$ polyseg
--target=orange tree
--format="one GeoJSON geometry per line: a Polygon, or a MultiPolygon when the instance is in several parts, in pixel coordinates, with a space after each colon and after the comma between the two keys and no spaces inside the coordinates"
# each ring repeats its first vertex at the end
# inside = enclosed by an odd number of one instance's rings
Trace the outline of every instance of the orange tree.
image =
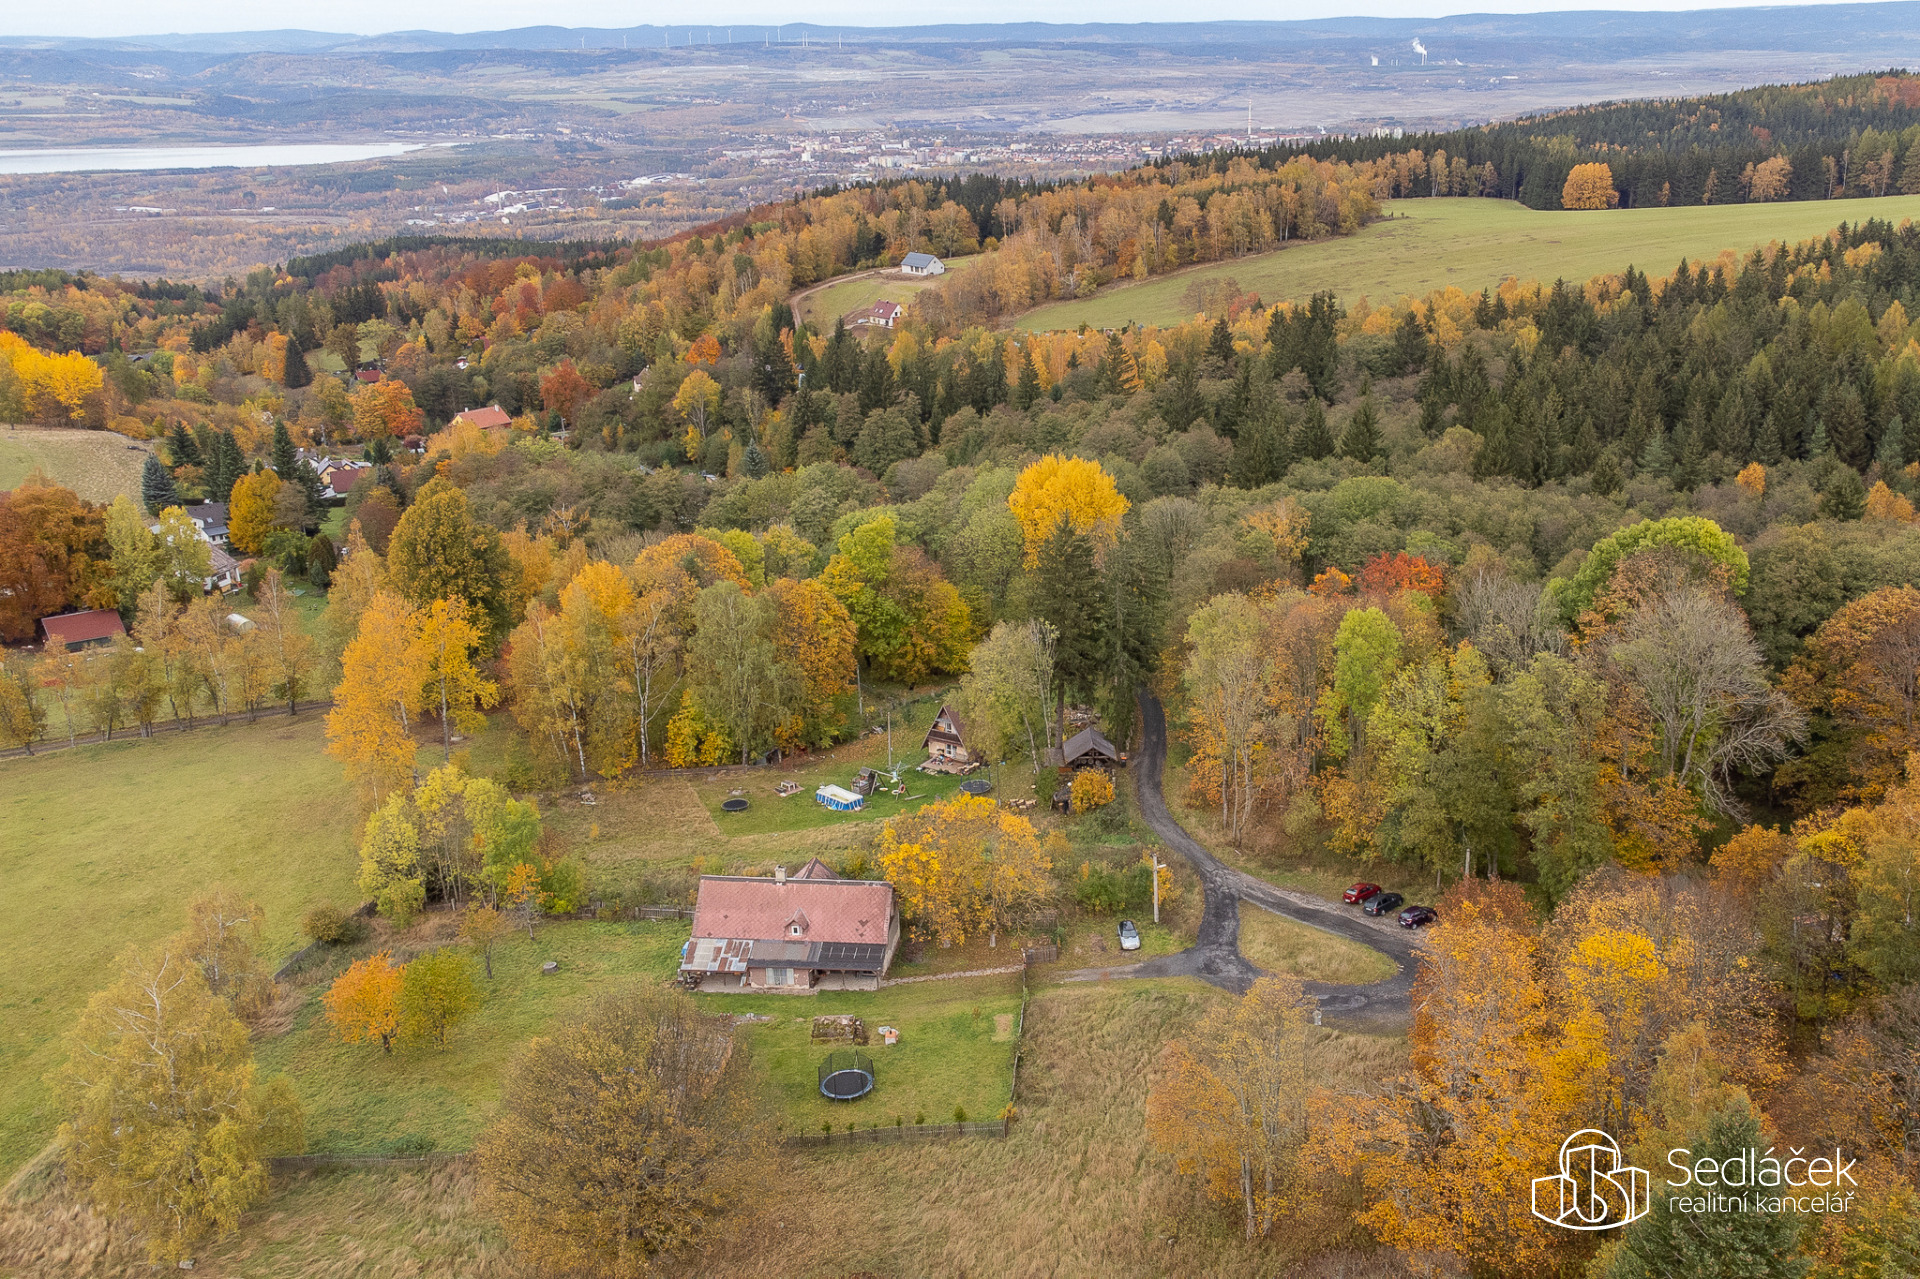
{"type": "Polygon", "coordinates": [[[337,1037],[346,1043],[379,1042],[385,1052],[390,1053],[399,1029],[399,997],[402,987],[404,967],[392,966],[390,952],[384,950],[351,966],[336,979],[323,998],[325,1014],[337,1037]]]}
{"type": "Polygon", "coordinates": [[[1611,208],[1618,205],[1619,199],[1610,168],[1606,163],[1585,163],[1573,167],[1563,187],[1562,206],[1570,210],[1590,210],[1611,208]]]}

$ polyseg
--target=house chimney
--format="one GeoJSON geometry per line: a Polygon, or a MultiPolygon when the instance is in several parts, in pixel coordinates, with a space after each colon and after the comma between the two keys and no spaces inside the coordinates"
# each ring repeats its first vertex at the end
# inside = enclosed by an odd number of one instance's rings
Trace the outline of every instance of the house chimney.
{"type": "Polygon", "coordinates": [[[775,866],[774,877],[776,884],[784,884],[787,879],[787,873],[784,865],[775,866]]]}

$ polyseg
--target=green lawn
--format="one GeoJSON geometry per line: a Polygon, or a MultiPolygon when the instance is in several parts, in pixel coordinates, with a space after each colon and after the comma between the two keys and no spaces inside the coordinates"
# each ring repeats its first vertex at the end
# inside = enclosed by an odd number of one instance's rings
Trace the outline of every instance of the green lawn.
{"type": "MultiPolygon", "coordinates": [[[[802,299],[799,318],[812,321],[825,331],[830,331],[838,318],[853,311],[866,308],[883,299],[905,305],[934,279],[887,274],[863,276],[831,284],[802,299]]],[[[968,257],[946,260],[948,271],[955,272],[967,269],[980,260],[979,254],[968,257]]]]}
{"type": "MultiPolygon", "coordinates": [[[[519,1046],[622,982],[658,982],[672,977],[689,930],[685,922],[601,923],[580,921],[544,924],[531,942],[520,932],[495,948],[493,980],[486,980],[475,957],[475,974],[485,1002],[471,1020],[455,1028],[445,1048],[403,1043],[387,1055],[376,1046],[339,1043],[323,1018],[320,999],[332,970],[307,988],[308,998],[287,1034],[261,1041],[256,1054],[263,1070],[288,1073],[305,1105],[309,1151],[369,1153],[400,1149],[464,1150],[471,1146],[498,1095],[502,1072],[519,1046]],[[541,975],[540,964],[549,959],[560,962],[556,975],[541,975]]],[[[331,967],[344,968],[344,955],[331,967]]]]}
{"type": "MultiPolygon", "coordinates": [[[[595,998],[625,982],[660,982],[672,977],[690,928],[685,922],[603,923],[579,921],[544,924],[531,942],[521,933],[496,947],[492,981],[476,972],[484,1003],[472,1018],[455,1029],[446,1047],[402,1043],[389,1055],[370,1045],[339,1043],[324,1019],[320,998],[332,975],[368,946],[343,953],[307,987],[307,998],[286,1033],[263,1040],[256,1051],[263,1070],[288,1074],[306,1106],[308,1150],[351,1153],[470,1149],[499,1094],[502,1076],[519,1046],[589,1006],[595,998]],[[539,972],[549,958],[561,966],[552,977],[539,972]]],[[[742,1024],[764,1087],[785,1131],[817,1131],[820,1123],[914,1121],[923,1110],[932,1121],[950,1120],[956,1104],[974,1118],[991,1118],[1005,1105],[1012,1046],[1007,1016],[1019,1013],[1019,977],[1013,976],[906,984],[873,992],[833,992],[816,995],[700,995],[700,1005],[715,1013],[770,1017],[742,1024]],[[829,1013],[857,1013],[872,1027],[887,1023],[903,1030],[901,1043],[888,1049],[875,1040],[868,1050],[878,1063],[876,1092],[857,1105],[827,1103],[817,1092],[817,1066],[831,1047],[810,1041],[810,1018],[829,1013]]]]}
{"type": "Polygon", "coordinates": [[[1540,212],[1513,202],[1474,198],[1404,200],[1388,205],[1389,216],[1350,237],[1311,242],[1134,284],[1110,286],[1089,299],[1046,304],[1018,318],[1018,328],[1035,331],[1091,326],[1104,329],[1128,323],[1169,324],[1191,318],[1182,296],[1195,280],[1230,278],[1270,303],[1332,290],[1348,305],[1365,295],[1377,306],[1454,285],[1473,293],[1507,278],[1580,281],[1632,265],[1658,276],[1670,272],[1680,259],[1712,258],[1724,249],[1743,251],[1772,240],[1799,241],[1823,234],[1841,221],[1920,218],[1920,195],[1872,199],[1576,212],[1540,212]]]}
{"type": "Polygon", "coordinates": [[[821,1124],[869,1126],[919,1122],[952,1122],[956,1105],[972,1120],[995,1119],[1006,1104],[1020,1003],[1020,974],[912,983],[870,992],[830,992],[813,995],[701,995],[701,1003],[727,1013],[768,1016],[772,1020],[744,1025],[759,1074],[787,1132],[819,1132],[821,1124]],[[851,1103],[830,1103],[818,1093],[818,1066],[838,1044],[816,1043],[810,1037],[812,1016],[847,1013],[864,1018],[872,1041],[865,1050],[875,1062],[875,1088],[868,1096],[851,1103]],[[875,1028],[885,1024],[901,1030],[900,1043],[884,1047],[875,1028]]]}
{"type": "Polygon", "coordinates": [[[319,902],[351,903],[357,863],[352,843],[359,808],[337,762],[323,754],[323,717],[311,712],[290,723],[282,718],[113,743],[0,762],[0,831],[5,832],[9,886],[19,904],[0,924],[7,961],[0,974],[0,1179],[39,1149],[56,1127],[43,1077],[60,1059],[59,1039],[92,993],[112,981],[115,957],[129,944],[146,944],[180,929],[189,900],[216,886],[231,886],[258,901],[266,911],[266,953],[272,962],[297,946],[300,916],[319,902]]]}

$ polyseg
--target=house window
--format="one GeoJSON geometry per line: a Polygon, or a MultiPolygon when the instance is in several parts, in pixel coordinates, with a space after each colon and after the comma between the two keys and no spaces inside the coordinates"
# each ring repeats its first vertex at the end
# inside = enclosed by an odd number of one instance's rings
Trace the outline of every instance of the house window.
{"type": "Polygon", "coordinates": [[[770,968],[766,970],[767,976],[767,986],[787,986],[793,983],[792,968],[770,968]]]}
{"type": "Polygon", "coordinates": [[[799,937],[802,933],[802,927],[798,924],[794,924],[790,926],[790,936],[799,937]]]}

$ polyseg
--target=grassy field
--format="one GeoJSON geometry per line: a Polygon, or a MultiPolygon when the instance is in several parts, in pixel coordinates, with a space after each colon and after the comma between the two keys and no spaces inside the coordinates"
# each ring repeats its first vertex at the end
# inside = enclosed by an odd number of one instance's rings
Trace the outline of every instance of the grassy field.
{"type": "MultiPolygon", "coordinates": [[[[605,894],[633,899],[650,883],[684,875],[695,867],[707,873],[769,873],[777,863],[796,867],[814,855],[832,862],[868,840],[881,821],[955,792],[963,778],[912,771],[926,757],[919,747],[944,695],[936,689],[896,704],[893,722],[893,758],[907,787],[907,796],[876,795],[862,812],[842,813],[824,808],[812,799],[816,787],[829,781],[847,787],[860,767],[887,768],[888,746],[885,736],[869,734],[823,752],[790,758],[778,766],[750,770],[724,769],[648,774],[593,788],[594,804],[582,803],[577,788],[556,792],[541,804],[549,827],[589,864],[605,894]],[[728,814],[721,805],[736,794],[749,800],[748,811],[728,814]],[[782,799],[773,789],[785,779],[799,783],[801,793],[782,799]]],[[[1031,773],[1019,762],[994,774],[1006,796],[1031,795],[1031,773]]]]}
{"type": "MultiPolygon", "coordinates": [[[[1028,1009],[1015,1126],[1007,1140],[972,1139],[782,1155],[783,1171],[803,1195],[764,1195],[730,1220],[735,1232],[673,1272],[811,1279],[843,1279],[850,1274],[1028,1276],[1122,1274],[1152,1278],[1200,1274],[1235,1279],[1284,1274],[1305,1279],[1401,1279],[1399,1260],[1370,1246],[1348,1217],[1353,1205],[1336,1192],[1323,1212],[1289,1218],[1273,1240],[1248,1246],[1232,1213],[1200,1202],[1192,1179],[1182,1177],[1143,1140],[1145,1100],[1164,1042],[1183,1034],[1220,992],[1191,981],[1127,981],[1040,989],[1028,1009]]],[[[246,1218],[238,1234],[202,1251],[194,1273],[216,1279],[496,1279],[520,1275],[474,1203],[472,1174],[458,1165],[433,1171],[374,1169],[306,1174],[277,1184],[273,1200],[246,1218]]],[[[55,1192],[25,1205],[0,1202],[0,1274],[59,1274],[70,1279],[132,1279],[152,1272],[125,1236],[115,1245],[106,1225],[55,1192]]],[[[1322,1030],[1335,1085],[1358,1087],[1392,1072],[1404,1061],[1405,1041],[1348,1035],[1322,1030]]]]}
{"type": "Polygon", "coordinates": [[[924,982],[883,988],[880,992],[825,992],[811,996],[771,995],[717,995],[700,997],[701,1005],[732,1014],[770,1017],[743,1027],[770,1102],[785,1132],[817,1132],[825,1122],[838,1129],[922,1122],[951,1122],[957,1105],[973,1120],[995,1119],[1007,1102],[1020,999],[1019,974],[924,982]],[[875,1088],[868,1096],[852,1103],[829,1103],[818,1091],[817,1067],[831,1049],[845,1045],[815,1043],[810,1039],[811,1017],[845,1013],[863,1017],[873,1041],[865,1050],[875,1061],[875,1088]],[[885,1047],[875,1030],[881,1024],[900,1029],[900,1043],[885,1047]]]}
{"type": "Polygon", "coordinates": [[[1396,963],[1378,951],[1287,918],[1245,901],[1240,903],[1240,951],[1249,960],[1268,971],[1292,973],[1306,980],[1355,985],[1385,980],[1397,972],[1396,963]]]}
{"type": "Polygon", "coordinates": [[[110,982],[117,953],[179,930],[188,901],[215,886],[231,886],[258,901],[266,911],[266,952],[274,959],[296,946],[300,917],[312,904],[353,901],[355,803],[337,762],[323,754],[323,717],[311,712],[292,722],[280,719],[131,740],[0,762],[0,831],[4,831],[10,889],[22,905],[0,921],[0,943],[9,958],[0,973],[0,1160],[0,1178],[42,1147],[55,1126],[43,1077],[60,1059],[59,1039],[92,992],[110,982]]]}
{"type": "MultiPolygon", "coordinates": [[[[493,980],[487,981],[474,959],[483,1002],[478,1012],[453,1032],[445,1048],[409,1043],[386,1055],[375,1046],[339,1043],[322,1016],[319,995],[348,956],[307,978],[301,989],[304,999],[286,1033],[262,1039],[256,1053],[264,1072],[287,1072],[306,1106],[308,1150],[333,1153],[377,1153],[407,1149],[462,1150],[470,1147],[498,1094],[501,1075],[519,1044],[548,1030],[559,1020],[583,1009],[599,994],[624,982],[657,982],[673,976],[688,929],[684,923],[614,923],[558,922],[541,927],[532,942],[521,932],[495,947],[493,980]],[[539,969],[545,960],[559,961],[559,973],[545,977],[539,969]]],[[[436,921],[445,932],[451,919],[436,921]]]]}
{"type": "Polygon", "coordinates": [[[138,497],[140,477],[146,454],[121,435],[106,431],[25,426],[0,429],[0,491],[16,487],[38,468],[55,481],[74,490],[83,499],[105,504],[121,493],[138,497]]]}
{"type": "MultiPolygon", "coordinates": [[[[796,305],[797,319],[811,321],[824,330],[829,332],[837,319],[853,311],[867,308],[882,299],[904,304],[933,281],[929,278],[907,277],[892,271],[843,280],[800,294],[796,305]]],[[[950,273],[968,269],[981,258],[975,256],[944,260],[950,273]]]]}
{"type": "Polygon", "coordinates": [[[1577,212],[1534,212],[1514,202],[1469,198],[1405,200],[1389,204],[1389,216],[1350,237],[1296,244],[1280,250],[1131,284],[1110,286],[1089,299],[1046,304],[1018,318],[1018,328],[1034,331],[1090,326],[1107,329],[1128,323],[1169,324],[1192,317],[1183,295],[1196,280],[1228,278],[1270,303],[1332,290],[1349,306],[1363,295],[1379,305],[1453,285],[1473,293],[1507,278],[1581,281],[1633,265],[1657,276],[1670,272],[1680,259],[1712,258],[1725,249],[1743,251],[1773,240],[1798,241],[1822,234],[1842,221],[1920,218],[1920,195],[1873,199],[1577,212]]]}

